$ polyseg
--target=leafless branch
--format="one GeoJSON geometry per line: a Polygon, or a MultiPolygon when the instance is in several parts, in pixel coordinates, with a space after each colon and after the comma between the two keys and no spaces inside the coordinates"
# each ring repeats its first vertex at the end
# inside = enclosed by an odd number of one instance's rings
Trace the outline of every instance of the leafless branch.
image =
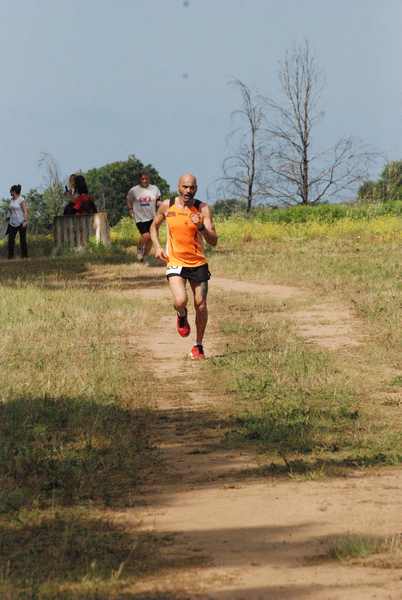
{"type": "Polygon", "coordinates": [[[241,108],[232,112],[232,119],[241,122],[239,126],[230,133],[229,138],[231,145],[236,147],[234,152],[224,160],[222,167],[223,175],[219,179],[225,194],[241,199],[247,199],[247,210],[250,210],[256,199],[264,193],[266,186],[262,186],[261,177],[262,172],[260,164],[264,153],[264,141],[261,136],[264,131],[265,115],[260,98],[252,93],[249,87],[237,78],[230,83],[240,91],[241,99],[241,108]]]}
{"type": "Polygon", "coordinates": [[[342,192],[354,190],[358,183],[367,178],[370,166],[377,155],[350,137],[341,138],[333,147],[321,152],[314,152],[314,129],[323,114],[319,107],[321,93],[324,86],[324,78],[306,40],[303,45],[295,48],[291,54],[287,54],[280,68],[279,78],[282,92],[282,102],[266,99],[267,109],[271,115],[266,131],[271,141],[271,149],[264,163],[264,168],[271,186],[271,193],[279,202],[288,203],[293,197],[293,203],[314,204],[331,197],[337,196],[342,192]]]}

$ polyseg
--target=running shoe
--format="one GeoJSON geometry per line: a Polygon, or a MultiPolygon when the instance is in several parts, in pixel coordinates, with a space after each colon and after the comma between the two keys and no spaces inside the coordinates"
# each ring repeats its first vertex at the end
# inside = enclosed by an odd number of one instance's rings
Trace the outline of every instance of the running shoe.
{"type": "Polygon", "coordinates": [[[177,315],[177,330],[180,336],[185,337],[189,336],[191,330],[188,322],[187,315],[187,308],[184,316],[177,315]]]}
{"type": "Polygon", "coordinates": [[[190,354],[191,359],[194,360],[201,360],[205,359],[205,355],[204,353],[203,346],[199,344],[197,344],[192,347],[190,354]]]}

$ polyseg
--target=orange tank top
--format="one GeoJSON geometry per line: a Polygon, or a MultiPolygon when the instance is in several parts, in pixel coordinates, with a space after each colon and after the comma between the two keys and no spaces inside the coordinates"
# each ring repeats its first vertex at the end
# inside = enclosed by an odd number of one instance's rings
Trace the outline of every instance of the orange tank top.
{"type": "Polygon", "coordinates": [[[176,205],[176,198],[170,205],[165,215],[167,226],[167,244],[168,266],[198,267],[208,262],[205,257],[202,238],[195,225],[190,218],[191,213],[200,213],[199,207],[200,202],[195,200],[193,206],[181,208],[176,205]]]}

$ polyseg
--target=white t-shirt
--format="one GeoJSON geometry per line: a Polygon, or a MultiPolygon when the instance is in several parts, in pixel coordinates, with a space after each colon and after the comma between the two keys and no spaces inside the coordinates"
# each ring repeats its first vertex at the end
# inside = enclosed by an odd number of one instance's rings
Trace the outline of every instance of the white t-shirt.
{"type": "Polygon", "coordinates": [[[25,200],[24,196],[20,196],[15,199],[11,199],[9,206],[10,215],[10,219],[9,224],[14,227],[19,227],[23,223],[25,219],[23,210],[21,205],[25,200]]]}
{"type": "Polygon", "coordinates": [[[127,195],[127,199],[131,200],[133,207],[134,218],[137,223],[153,220],[156,212],[156,202],[162,196],[157,186],[151,184],[145,188],[139,185],[137,185],[130,189],[127,195]]]}

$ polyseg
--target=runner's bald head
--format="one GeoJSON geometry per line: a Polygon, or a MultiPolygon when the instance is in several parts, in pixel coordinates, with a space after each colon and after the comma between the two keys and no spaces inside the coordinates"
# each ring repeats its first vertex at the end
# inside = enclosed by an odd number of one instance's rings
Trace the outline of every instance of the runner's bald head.
{"type": "Polygon", "coordinates": [[[179,188],[183,180],[191,179],[193,184],[197,187],[197,180],[195,176],[191,173],[186,173],[180,176],[178,184],[179,188]]]}
{"type": "Polygon", "coordinates": [[[194,197],[197,191],[197,180],[195,176],[191,173],[187,173],[182,175],[179,179],[178,186],[178,190],[181,196],[184,198],[185,202],[191,201],[194,197]]]}

